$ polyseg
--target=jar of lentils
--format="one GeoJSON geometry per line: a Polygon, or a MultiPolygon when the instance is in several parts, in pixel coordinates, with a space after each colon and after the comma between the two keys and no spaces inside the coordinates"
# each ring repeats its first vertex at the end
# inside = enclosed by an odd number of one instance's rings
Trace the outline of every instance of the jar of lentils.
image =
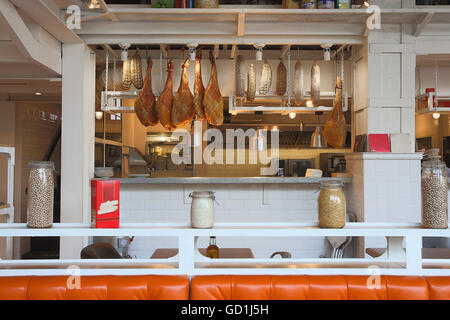
{"type": "Polygon", "coordinates": [[[441,157],[431,156],[427,161],[422,162],[421,188],[422,190],[422,224],[424,228],[435,229],[446,229],[448,226],[448,189],[447,182],[446,165],[438,159],[441,157]]]}
{"type": "Polygon", "coordinates": [[[343,183],[339,181],[330,180],[330,181],[322,182],[318,200],[319,222],[319,226],[322,228],[342,228],[345,226],[346,218],[346,201],[344,193],[342,189],[343,183]]]}
{"type": "Polygon", "coordinates": [[[52,227],[53,219],[54,187],[55,183],[54,172],[55,171],[53,162],[31,162],[27,165],[30,170],[28,182],[28,192],[27,215],[27,227],[32,228],[48,228],[52,227]]]}

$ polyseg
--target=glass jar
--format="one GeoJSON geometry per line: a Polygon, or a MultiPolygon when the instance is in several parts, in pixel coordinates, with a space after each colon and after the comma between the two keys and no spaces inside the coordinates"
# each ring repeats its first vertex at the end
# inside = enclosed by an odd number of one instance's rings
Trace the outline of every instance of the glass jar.
{"type": "Polygon", "coordinates": [[[333,0],[317,0],[317,5],[319,9],[334,9],[335,7],[335,1],[333,0]]]}
{"type": "Polygon", "coordinates": [[[421,185],[422,191],[422,225],[424,228],[435,229],[446,229],[448,226],[448,191],[446,167],[445,163],[441,162],[433,157],[428,161],[424,161],[422,164],[421,185]]]}
{"type": "Polygon", "coordinates": [[[216,237],[211,235],[209,245],[207,249],[207,257],[212,258],[210,259],[215,259],[219,258],[219,249],[216,243],[216,237]]]}
{"type": "Polygon", "coordinates": [[[194,228],[198,228],[203,229],[212,228],[214,224],[215,211],[214,206],[214,201],[215,199],[214,192],[210,191],[194,191],[188,196],[192,198],[191,209],[191,226],[194,228]]]}
{"type": "Polygon", "coordinates": [[[27,227],[32,228],[50,228],[53,223],[54,190],[55,181],[54,174],[55,169],[53,162],[31,162],[27,165],[30,170],[28,182],[28,186],[27,221],[27,227]]]}
{"type": "Polygon", "coordinates": [[[322,182],[318,200],[319,222],[319,226],[322,228],[342,228],[345,226],[346,218],[346,201],[344,193],[342,189],[343,187],[343,183],[339,181],[335,181],[331,180],[331,181],[322,182]]]}

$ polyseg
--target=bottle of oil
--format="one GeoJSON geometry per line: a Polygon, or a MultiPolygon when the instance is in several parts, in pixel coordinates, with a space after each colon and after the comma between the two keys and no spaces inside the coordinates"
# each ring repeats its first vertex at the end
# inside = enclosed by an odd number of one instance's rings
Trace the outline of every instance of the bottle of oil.
{"type": "Polygon", "coordinates": [[[216,238],[215,236],[211,236],[210,239],[209,245],[207,249],[207,257],[212,258],[210,259],[219,258],[219,249],[217,245],[216,244],[216,238]]]}

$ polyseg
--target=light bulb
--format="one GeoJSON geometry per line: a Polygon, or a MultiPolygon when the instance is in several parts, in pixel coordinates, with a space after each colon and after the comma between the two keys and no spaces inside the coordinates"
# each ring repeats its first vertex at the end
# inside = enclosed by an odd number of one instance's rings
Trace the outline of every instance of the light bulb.
{"type": "Polygon", "coordinates": [[[95,113],[95,117],[97,120],[101,120],[103,117],[103,112],[99,111],[96,111],[95,113]]]}
{"type": "Polygon", "coordinates": [[[432,115],[435,120],[438,120],[440,118],[440,114],[438,113],[433,113],[433,115],[432,115]]]}
{"type": "Polygon", "coordinates": [[[35,95],[37,96],[41,96],[43,94],[39,92],[36,92],[35,95]]]}
{"type": "Polygon", "coordinates": [[[296,113],[292,112],[290,113],[289,114],[289,118],[291,119],[295,119],[296,117],[296,113]]]}
{"type": "Polygon", "coordinates": [[[306,105],[309,109],[310,108],[314,106],[312,100],[307,100],[306,105]]]}

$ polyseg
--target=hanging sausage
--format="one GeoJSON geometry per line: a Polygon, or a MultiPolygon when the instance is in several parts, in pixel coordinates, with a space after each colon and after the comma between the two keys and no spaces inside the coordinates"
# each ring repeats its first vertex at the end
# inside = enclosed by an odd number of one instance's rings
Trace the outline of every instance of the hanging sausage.
{"type": "Polygon", "coordinates": [[[304,94],[304,73],[302,64],[300,58],[298,58],[296,64],[295,63],[294,76],[294,93],[295,105],[299,106],[303,104],[305,92],[304,94]]]}
{"type": "Polygon", "coordinates": [[[313,104],[316,108],[319,105],[320,101],[320,81],[321,83],[320,74],[320,68],[316,60],[315,60],[312,67],[311,72],[311,99],[313,103],[313,104]]]}
{"type": "Polygon", "coordinates": [[[236,97],[244,97],[245,95],[245,77],[243,71],[243,67],[244,59],[242,55],[238,55],[236,58],[235,69],[235,78],[236,76],[235,83],[235,93],[236,97]]]}
{"type": "Polygon", "coordinates": [[[172,130],[176,128],[171,122],[171,113],[173,98],[173,72],[174,68],[172,59],[167,63],[167,69],[168,75],[165,86],[163,90],[156,103],[156,106],[158,117],[162,126],[168,130],[172,130]]]}
{"type": "Polygon", "coordinates": [[[210,53],[211,71],[211,76],[210,81],[206,89],[205,93],[204,102],[205,114],[208,121],[212,125],[221,125],[224,119],[223,110],[223,102],[218,83],[216,63],[214,53],[211,49],[210,53]]]}
{"type": "Polygon", "coordinates": [[[277,68],[276,90],[276,92],[277,96],[282,96],[286,93],[287,85],[287,70],[283,63],[282,59],[277,68]]]}
{"type": "Polygon", "coordinates": [[[133,79],[131,71],[131,59],[129,59],[123,62],[122,79],[122,86],[123,90],[129,90],[133,81],[133,79]]]}
{"type": "Polygon", "coordinates": [[[252,101],[254,101],[256,92],[256,76],[253,64],[251,64],[249,69],[248,76],[248,81],[247,96],[247,100],[252,101]]]}
{"type": "Polygon", "coordinates": [[[206,117],[204,111],[203,101],[204,97],[205,89],[202,80],[201,62],[202,58],[202,53],[201,49],[198,49],[196,55],[195,78],[193,103],[197,120],[205,121],[206,117]]]}
{"type": "Polygon", "coordinates": [[[139,49],[137,49],[131,60],[131,66],[132,82],[135,88],[139,90],[143,88],[142,67],[141,57],[139,54],[139,49]]]}
{"type": "Polygon", "coordinates": [[[328,144],[336,148],[340,148],[344,146],[346,138],[346,123],[345,118],[343,113],[342,98],[342,82],[340,77],[338,77],[336,87],[336,94],[335,99],[333,105],[333,109],[330,115],[327,120],[325,127],[324,135],[326,140],[328,144]]]}
{"type": "Polygon", "coordinates": [[[147,68],[143,86],[143,88],[139,94],[135,102],[134,108],[137,116],[140,121],[144,126],[149,126],[158,124],[158,117],[156,107],[156,99],[153,93],[152,88],[152,81],[151,77],[152,65],[152,60],[150,56],[147,61],[147,68]]]}
{"type": "Polygon", "coordinates": [[[193,102],[193,96],[189,88],[188,75],[189,59],[186,59],[182,65],[182,73],[180,85],[178,90],[173,99],[173,104],[171,114],[172,125],[179,126],[190,123],[194,116],[195,112],[193,102]]]}
{"type": "Polygon", "coordinates": [[[258,92],[259,92],[259,95],[265,95],[269,92],[272,85],[272,70],[270,65],[266,59],[262,67],[260,85],[258,92]]]}

